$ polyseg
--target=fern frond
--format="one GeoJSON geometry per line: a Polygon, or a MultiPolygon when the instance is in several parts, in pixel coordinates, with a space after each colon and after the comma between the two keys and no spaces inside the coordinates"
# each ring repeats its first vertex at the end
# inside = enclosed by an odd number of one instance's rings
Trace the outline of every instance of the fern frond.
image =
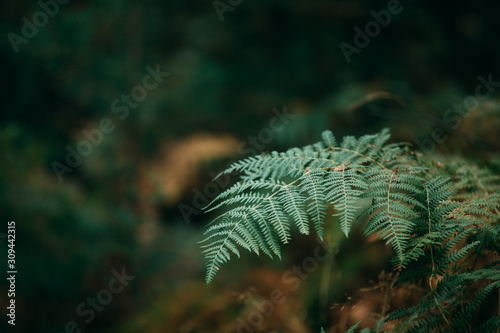
{"type": "MultiPolygon", "coordinates": [[[[230,254],[241,255],[236,247],[241,247],[257,254],[261,251],[272,257],[273,253],[280,256],[280,243],[285,244],[291,240],[291,225],[296,225],[300,233],[309,234],[309,225],[310,221],[319,238],[323,237],[324,223],[329,207],[335,207],[343,233],[347,236],[356,217],[357,208],[356,203],[368,188],[371,175],[377,177],[373,165],[379,170],[387,170],[381,157],[386,156],[382,145],[389,139],[388,131],[385,130],[378,134],[364,136],[358,139],[346,136],[339,147],[332,132],[324,132],[322,136],[323,141],[301,148],[292,148],[285,152],[276,152],[247,158],[230,166],[224,173],[240,172],[240,181],[219,195],[205,209],[211,211],[227,208],[227,211],[212,221],[206,232],[206,242],[204,254],[208,261],[206,281],[211,282],[220,265],[230,260],[230,254]]],[[[391,200],[390,209],[397,214],[388,242],[397,244],[398,251],[405,249],[402,243],[410,229],[403,221],[403,217],[412,211],[398,201],[413,199],[404,196],[397,191],[412,188],[412,184],[405,185],[401,180],[394,185],[389,194],[391,200]]],[[[382,182],[380,186],[375,187],[375,194],[385,194],[382,182]]],[[[376,220],[383,224],[382,219],[376,220]]]]}
{"type": "MultiPolygon", "coordinates": [[[[400,272],[394,286],[406,281],[424,281],[429,291],[414,307],[396,309],[385,321],[396,321],[401,330],[407,332],[428,332],[469,331],[470,324],[488,294],[500,287],[500,266],[497,260],[481,268],[469,267],[468,260],[486,250],[497,254],[500,250],[500,177],[489,167],[472,167],[458,162],[443,166],[412,152],[406,145],[386,143],[389,138],[388,130],[358,138],[346,136],[339,145],[331,131],[323,132],[321,141],[308,146],[246,158],[230,166],[224,173],[240,173],[240,179],[237,183],[216,197],[205,211],[222,211],[208,226],[202,246],[206,261],[206,284],[210,283],[222,265],[230,260],[232,255],[241,256],[240,250],[281,258],[281,245],[291,242],[294,226],[301,234],[310,234],[311,224],[319,239],[323,237],[325,219],[331,208],[347,238],[358,216],[369,215],[364,235],[376,235],[392,247],[395,253],[392,263],[400,272]],[[358,199],[370,198],[372,203],[359,215],[358,199]],[[470,287],[479,285],[483,288],[469,296],[470,287]]],[[[499,316],[478,324],[479,331],[495,331],[500,325],[499,316]]],[[[355,331],[359,323],[349,330],[355,331]]]]}

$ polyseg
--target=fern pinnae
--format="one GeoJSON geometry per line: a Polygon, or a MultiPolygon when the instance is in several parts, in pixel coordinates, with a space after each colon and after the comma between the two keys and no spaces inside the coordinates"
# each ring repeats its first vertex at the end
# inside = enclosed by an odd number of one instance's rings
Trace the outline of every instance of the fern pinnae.
{"type": "MultiPolygon", "coordinates": [[[[238,245],[247,249],[252,253],[252,249],[248,244],[248,240],[253,240],[250,233],[245,229],[239,228],[239,225],[244,221],[248,221],[246,218],[250,212],[246,212],[243,216],[239,216],[239,221],[235,222],[229,222],[231,219],[230,212],[221,215],[223,222],[218,225],[214,225],[209,228],[206,233],[213,232],[203,242],[218,236],[224,236],[224,238],[212,242],[211,244],[202,246],[203,247],[208,247],[208,249],[203,252],[208,260],[207,267],[206,281],[207,285],[212,281],[221,264],[230,260],[230,255],[226,248],[228,248],[239,257],[240,255],[237,249],[231,241],[231,240],[236,241],[238,245]],[[241,237],[235,233],[236,231],[245,232],[245,237],[241,237]],[[218,229],[223,229],[219,231],[215,231],[218,229]],[[243,240],[247,237],[247,241],[243,240]]],[[[237,216],[241,215],[245,208],[237,207],[232,212],[237,216]]]]}
{"type": "Polygon", "coordinates": [[[223,206],[227,206],[237,204],[254,204],[260,202],[261,202],[266,199],[267,199],[267,195],[258,193],[253,194],[251,193],[242,193],[225,200],[214,206],[209,209],[206,210],[207,213],[215,210],[218,209],[223,206]]]}
{"type": "MultiPolygon", "coordinates": [[[[346,187],[345,172],[345,167],[343,167],[342,170],[342,178],[341,176],[342,181],[343,205],[339,206],[344,212],[341,218],[340,219],[341,229],[347,238],[350,230],[351,223],[348,208],[348,191],[346,187]]],[[[354,200],[349,200],[350,201],[352,202],[354,200]]]]}
{"type": "MultiPolygon", "coordinates": [[[[239,257],[239,252],[231,241],[232,240],[252,253],[252,248],[247,244],[254,241],[249,232],[243,238],[235,233],[235,231],[244,231],[238,226],[244,221],[248,221],[249,212],[242,214],[242,208],[246,206],[240,206],[222,215],[222,217],[231,215],[231,213],[240,219],[232,228],[229,232],[218,232],[208,236],[206,240],[219,236],[225,236],[224,241],[210,244],[218,247],[217,251],[204,251],[206,257],[209,261],[207,271],[207,284],[211,282],[216,272],[221,264],[229,261],[229,254],[225,248],[228,248],[239,257]]],[[[257,208],[264,205],[266,213],[271,219],[270,223],[276,225],[275,229],[269,231],[265,239],[271,244],[273,253],[279,256],[279,246],[275,241],[273,235],[273,230],[277,232],[279,239],[284,243],[288,243],[290,237],[289,228],[285,214],[281,210],[280,202],[273,198],[285,188],[282,184],[276,183],[265,184],[280,188],[268,196],[262,195],[240,195],[235,198],[231,198],[226,200],[228,204],[240,202],[246,203],[250,202],[261,201],[252,208],[257,212],[257,208]]],[[[215,228],[209,228],[206,233],[213,232],[215,228]]],[[[267,227],[267,222],[259,212],[260,217],[263,219],[267,227]]],[[[253,248],[253,252],[258,253],[258,249],[253,248]]],[[[287,185],[292,186],[297,180],[287,185]]],[[[270,254],[267,250],[265,254],[270,254]]]]}
{"type": "MultiPolygon", "coordinates": [[[[395,171],[390,170],[385,172],[387,179],[387,184],[385,192],[385,203],[383,210],[373,216],[366,227],[365,234],[371,234],[376,232],[384,239],[388,239],[386,243],[391,244],[395,251],[401,263],[404,258],[405,245],[411,230],[411,222],[405,218],[404,213],[413,213],[403,205],[394,200],[394,196],[392,196],[393,182],[397,179],[397,175],[395,171]]],[[[375,198],[376,202],[380,204],[381,198],[375,198]]]]}
{"type": "Polygon", "coordinates": [[[265,189],[273,191],[282,186],[283,184],[274,180],[270,179],[261,179],[257,180],[249,180],[244,183],[239,182],[235,184],[231,187],[221,193],[210,202],[207,206],[203,208],[207,213],[221,207],[226,204],[224,200],[229,198],[232,196],[243,193],[247,190],[256,190],[265,189]],[[217,204],[215,203],[220,202],[217,204]]]}
{"type": "Polygon", "coordinates": [[[326,212],[327,206],[323,203],[326,201],[325,194],[325,189],[323,185],[319,181],[315,181],[313,175],[319,176],[321,173],[318,171],[311,171],[309,170],[304,173],[300,179],[302,187],[300,191],[308,193],[311,198],[310,202],[307,209],[307,213],[311,216],[313,226],[318,236],[322,241],[323,237],[323,228],[324,220],[326,217],[326,212]]]}
{"type": "Polygon", "coordinates": [[[289,214],[296,223],[300,232],[303,234],[309,235],[309,226],[306,213],[304,208],[305,204],[305,199],[298,188],[294,186],[288,186],[288,184],[282,192],[281,199],[283,203],[285,212],[289,214]]]}
{"type": "MultiPolygon", "coordinates": [[[[279,244],[277,240],[277,235],[275,235],[275,231],[269,225],[269,223],[263,215],[255,208],[251,208],[253,217],[257,222],[263,231],[265,238],[267,246],[271,251],[281,259],[281,255],[280,248],[279,244]]],[[[272,258],[272,255],[269,256],[272,258]]]]}
{"type": "Polygon", "coordinates": [[[269,247],[266,238],[266,236],[261,228],[258,227],[258,223],[254,223],[251,213],[244,217],[247,221],[246,225],[251,236],[251,240],[254,246],[254,253],[260,256],[260,249],[267,255],[271,258],[273,258],[272,252],[269,251],[269,247]]]}
{"type": "Polygon", "coordinates": [[[472,249],[476,247],[480,244],[480,241],[476,241],[469,244],[458,250],[455,249],[453,252],[448,255],[448,258],[449,262],[457,263],[472,249]]]}
{"type": "Polygon", "coordinates": [[[271,224],[275,225],[275,228],[282,243],[286,244],[289,242],[290,238],[289,226],[287,222],[287,219],[283,211],[282,211],[278,201],[276,201],[271,197],[269,197],[266,203],[266,211],[270,218],[271,224]]]}
{"type": "Polygon", "coordinates": [[[329,188],[329,193],[326,197],[326,200],[335,206],[335,207],[339,212],[333,215],[335,216],[340,216],[339,220],[341,227],[341,229],[345,236],[348,237],[352,222],[355,218],[355,213],[359,207],[355,206],[356,201],[367,187],[363,177],[359,175],[356,171],[349,168],[344,165],[339,169],[331,173],[329,177],[326,177],[325,186],[329,188]]]}
{"type": "Polygon", "coordinates": [[[326,146],[327,149],[333,147],[334,147],[337,145],[335,136],[334,135],[331,131],[327,130],[322,133],[322,137],[323,141],[326,146]]]}
{"type": "Polygon", "coordinates": [[[345,333],[354,333],[356,329],[357,329],[359,325],[362,321],[360,321],[350,327],[345,333]]]}

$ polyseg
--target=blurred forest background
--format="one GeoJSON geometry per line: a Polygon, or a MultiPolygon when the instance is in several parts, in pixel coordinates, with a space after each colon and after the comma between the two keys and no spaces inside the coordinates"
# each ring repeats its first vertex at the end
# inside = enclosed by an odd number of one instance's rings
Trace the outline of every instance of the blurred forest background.
{"type": "MultiPolygon", "coordinates": [[[[281,150],[318,141],[322,130],[330,129],[338,136],[374,133],[384,127],[392,128],[393,141],[407,141],[429,154],[460,154],[484,161],[497,158],[500,146],[499,95],[497,91],[469,111],[457,127],[444,119],[444,112],[474,93],[480,76],[500,82],[499,3],[483,1],[470,2],[401,1],[402,11],[347,64],[339,43],[354,44],[354,27],[364,28],[373,18],[369,11],[387,9],[387,1],[350,0],[334,1],[244,1],[219,15],[211,1],[72,0],[62,6],[35,35],[19,45],[17,54],[8,38],[8,33],[22,34],[23,16],[32,22],[33,14],[42,10],[38,2],[21,0],[4,0],[0,5],[0,88],[0,205],[2,221],[16,220],[17,307],[15,332],[63,332],[67,323],[73,320],[83,332],[234,332],[254,300],[264,299],[271,289],[281,286],[281,273],[311,254],[318,242],[312,238],[295,237],[281,262],[247,256],[230,262],[207,289],[204,284],[204,262],[198,242],[211,215],[200,213],[197,206],[214,197],[206,194],[210,180],[230,162],[262,151],[281,150]],[[54,161],[65,165],[68,144],[74,150],[85,137],[82,131],[93,131],[107,117],[115,126],[61,181],[54,171],[54,161]],[[115,271],[124,269],[135,278],[88,322],[77,311],[78,306],[107,286],[115,271]],[[112,109],[112,102],[142,83],[150,67],[170,73],[122,120],[112,109]],[[442,128],[449,138],[432,149],[429,139],[435,128],[442,128]],[[266,130],[278,113],[290,115],[277,132],[266,130]]],[[[366,242],[361,233],[347,241],[332,227],[330,241],[338,245],[338,254],[319,267],[297,290],[289,293],[287,302],[260,327],[260,332],[318,332],[321,326],[338,333],[351,322],[333,304],[364,301],[365,318],[379,305],[377,290],[359,293],[390,267],[388,250],[379,242],[366,242]]],[[[4,279],[0,286],[1,325],[6,327],[7,285],[4,279]]],[[[6,258],[6,239],[1,239],[2,256],[6,258]]]]}

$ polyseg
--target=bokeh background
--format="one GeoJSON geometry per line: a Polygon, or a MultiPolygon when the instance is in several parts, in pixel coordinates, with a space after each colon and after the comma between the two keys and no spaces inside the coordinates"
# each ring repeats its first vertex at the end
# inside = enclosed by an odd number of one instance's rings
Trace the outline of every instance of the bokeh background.
{"type": "MultiPolygon", "coordinates": [[[[320,327],[340,333],[358,317],[369,321],[379,309],[390,253],[381,243],[363,239],[361,227],[347,242],[334,226],[327,228],[336,252],[293,292],[283,282],[282,273],[311,254],[318,240],[297,235],[280,263],[248,255],[225,266],[210,286],[204,286],[204,261],[198,244],[212,215],[201,213],[197,206],[214,197],[206,194],[207,183],[230,162],[262,151],[281,150],[318,141],[322,130],[330,129],[338,136],[368,134],[389,126],[395,141],[408,141],[429,154],[461,154],[480,161],[492,159],[500,148],[499,92],[494,90],[487,100],[470,110],[456,129],[443,119],[444,112],[474,93],[480,75],[500,82],[499,3],[488,1],[401,1],[402,10],[348,64],[339,46],[343,42],[354,45],[355,26],[362,28],[374,18],[369,11],[387,9],[387,1],[360,0],[330,1],[233,1],[221,17],[211,1],[72,0],[58,6],[58,12],[31,37],[13,47],[8,34],[22,36],[23,16],[30,21],[43,7],[36,1],[4,0],[0,5],[0,205],[3,233],[7,233],[7,221],[16,220],[17,307],[15,328],[6,325],[7,285],[3,278],[0,287],[1,325],[14,332],[63,332],[68,322],[74,321],[83,332],[236,332],[239,317],[245,318],[255,302],[266,298],[275,287],[288,291],[286,303],[254,331],[259,332],[319,332],[320,327]],[[79,164],[59,179],[54,170],[54,162],[66,164],[67,145],[76,150],[86,131],[96,130],[103,119],[110,119],[114,126],[79,164]],[[150,66],[170,74],[122,119],[112,109],[112,102],[142,83],[150,66]],[[136,277],[88,322],[77,311],[78,306],[107,287],[114,269],[136,277]],[[434,128],[443,128],[449,139],[430,150],[428,141],[434,128]],[[290,115],[279,131],[266,130],[277,113],[290,115]]],[[[7,241],[0,237],[2,264],[6,268],[7,241]]]]}

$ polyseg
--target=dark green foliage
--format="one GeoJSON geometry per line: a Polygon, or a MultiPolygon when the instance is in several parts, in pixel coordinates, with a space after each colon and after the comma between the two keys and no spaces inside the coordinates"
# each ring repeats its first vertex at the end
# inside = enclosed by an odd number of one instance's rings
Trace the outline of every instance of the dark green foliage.
{"type": "MultiPolygon", "coordinates": [[[[324,132],[321,142],[301,148],[294,148],[282,153],[275,152],[245,159],[232,165],[225,173],[240,172],[241,180],[214,200],[207,210],[215,210],[225,206],[227,210],[214,220],[206,232],[203,248],[207,261],[206,284],[210,283],[222,264],[230,260],[232,254],[240,255],[238,246],[252,252],[280,256],[280,243],[288,243],[291,239],[291,229],[294,225],[300,233],[309,234],[310,222],[318,237],[323,238],[323,224],[329,208],[333,207],[343,233],[348,237],[353,221],[366,214],[370,217],[365,230],[365,235],[375,234],[393,248],[395,255],[393,259],[394,269],[400,272],[396,285],[404,281],[423,282],[429,286],[429,293],[416,305],[408,309],[402,308],[387,316],[386,321],[397,320],[402,330],[412,332],[435,331],[469,331],[476,311],[485,297],[500,286],[500,272],[498,262],[481,267],[469,267],[467,259],[487,251],[498,254],[500,178],[488,169],[479,169],[461,162],[453,162],[448,165],[436,164],[414,153],[403,144],[385,144],[389,138],[388,130],[374,135],[366,135],[360,138],[345,137],[339,146],[331,132],[324,132]],[[362,198],[371,198],[371,204],[361,212],[357,205],[362,198]]],[[[483,323],[475,323],[487,331],[497,328],[500,320],[493,318],[483,323]]]]}

